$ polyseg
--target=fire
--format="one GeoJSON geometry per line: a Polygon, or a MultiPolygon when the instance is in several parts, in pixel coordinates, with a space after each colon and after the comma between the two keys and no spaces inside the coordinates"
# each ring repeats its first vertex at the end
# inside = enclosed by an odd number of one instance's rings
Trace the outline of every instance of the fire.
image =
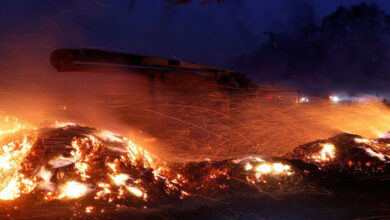
{"type": "Polygon", "coordinates": [[[292,168],[288,165],[287,165],[280,163],[274,163],[272,166],[273,171],[276,173],[284,173],[282,172],[290,171],[290,168],[292,168]]]}
{"type": "Polygon", "coordinates": [[[272,170],[272,166],[268,164],[262,164],[256,167],[256,172],[264,174],[267,174],[271,172],[272,170]]]}
{"type": "Polygon", "coordinates": [[[369,144],[372,142],[368,139],[364,138],[356,138],[354,139],[355,143],[360,143],[369,144]]]}
{"type": "Polygon", "coordinates": [[[120,186],[122,185],[126,185],[126,181],[130,178],[127,174],[119,174],[114,176],[110,175],[110,176],[112,180],[113,180],[116,185],[120,186]]]}
{"type": "Polygon", "coordinates": [[[258,174],[281,174],[286,173],[290,174],[291,172],[291,167],[282,163],[278,163],[278,162],[276,163],[269,163],[271,164],[265,163],[261,164],[256,167],[255,170],[258,174]]]}
{"type": "Polygon", "coordinates": [[[375,157],[382,161],[386,161],[386,156],[384,154],[376,152],[369,148],[364,148],[364,149],[368,155],[373,156],[371,157],[375,157]]]}
{"type": "MultiPolygon", "coordinates": [[[[277,179],[281,177],[287,177],[293,175],[294,173],[290,166],[281,162],[272,162],[264,160],[258,157],[249,157],[238,160],[234,160],[233,163],[241,163],[249,160],[251,162],[246,162],[243,168],[246,172],[248,172],[245,178],[247,182],[253,185],[257,185],[259,183],[267,183],[267,178],[275,178],[277,179]]],[[[224,184],[221,188],[225,188],[224,184]]]]}
{"type": "Polygon", "coordinates": [[[250,170],[254,167],[249,163],[247,163],[245,166],[245,170],[250,170]]]}
{"type": "MultiPolygon", "coordinates": [[[[37,135],[34,129],[27,130],[23,129],[12,134],[0,135],[1,146],[0,150],[0,200],[15,200],[21,197],[31,195],[46,202],[57,200],[71,200],[84,199],[76,202],[82,213],[99,213],[101,209],[101,204],[111,207],[124,207],[130,203],[136,206],[143,207],[160,199],[184,199],[195,196],[211,196],[215,192],[229,192],[239,190],[243,187],[249,187],[260,192],[271,192],[278,187],[284,192],[286,186],[295,181],[300,181],[302,174],[289,158],[261,158],[257,156],[253,156],[237,159],[227,159],[219,161],[205,160],[200,162],[172,163],[168,164],[129,139],[108,131],[101,131],[91,128],[70,124],[63,127],[50,128],[48,132],[44,133],[44,137],[37,135]],[[50,143],[52,135],[56,145],[45,145],[45,141],[50,143]]],[[[301,157],[304,162],[314,162],[316,166],[321,166],[323,162],[328,162],[334,160],[336,156],[336,148],[334,143],[327,143],[318,145],[316,141],[301,157]]],[[[355,143],[369,155],[378,158],[382,161],[388,161],[388,148],[383,140],[356,138],[355,143]]],[[[337,153],[342,155],[341,150],[337,153]]],[[[375,166],[371,164],[366,166],[375,166]]]]}
{"type": "Polygon", "coordinates": [[[96,140],[93,138],[84,138],[82,139],[74,140],[72,143],[73,150],[71,152],[71,159],[74,163],[75,168],[77,173],[80,174],[81,179],[84,181],[88,178],[90,178],[90,176],[86,174],[89,168],[89,167],[88,163],[91,158],[92,156],[93,158],[93,152],[90,152],[90,154],[86,154],[82,152],[89,151],[93,150],[92,151],[96,149],[94,145],[96,140]],[[89,140],[92,140],[92,143],[89,143],[89,140]],[[81,147],[85,147],[82,150],[81,147]]]}
{"type": "Polygon", "coordinates": [[[334,145],[330,143],[324,143],[326,144],[321,144],[322,148],[319,152],[312,155],[311,158],[315,160],[316,162],[320,162],[329,161],[334,159],[336,155],[335,151],[336,149],[334,145]]]}
{"type": "Polygon", "coordinates": [[[35,127],[29,124],[25,123],[21,123],[18,118],[14,117],[6,116],[4,117],[3,118],[3,123],[0,124],[0,136],[6,135],[9,134],[14,134],[22,130],[28,130],[35,129],[35,127]]]}
{"type": "Polygon", "coordinates": [[[130,192],[134,195],[138,197],[142,197],[144,194],[141,190],[135,187],[126,187],[128,190],[130,192]]]}
{"type": "Polygon", "coordinates": [[[88,206],[85,208],[85,212],[88,213],[92,213],[94,209],[94,207],[92,206],[88,206]]]}
{"type": "Polygon", "coordinates": [[[31,151],[32,146],[35,141],[36,135],[34,129],[31,125],[20,123],[16,117],[5,117],[3,122],[0,126],[3,130],[0,131],[0,143],[3,145],[0,149],[0,200],[12,200],[17,198],[24,194],[30,193],[35,188],[36,184],[35,178],[27,178],[22,172],[22,165],[25,159],[31,151]],[[12,140],[8,142],[10,138],[12,140]]]}
{"type": "Polygon", "coordinates": [[[24,177],[21,173],[20,175],[12,179],[8,184],[0,193],[0,199],[3,200],[13,200],[19,197],[23,194],[27,194],[29,193],[35,188],[36,184],[34,181],[24,177]]]}
{"type": "Polygon", "coordinates": [[[85,184],[74,181],[69,181],[71,182],[67,182],[64,186],[60,187],[61,189],[61,193],[59,197],[60,198],[74,199],[79,198],[87,194],[88,190],[88,188],[85,184]]]}
{"type": "Polygon", "coordinates": [[[388,158],[390,159],[386,154],[385,152],[389,150],[389,145],[387,144],[380,144],[377,140],[362,138],[356,138],[354,139],[355,143],[361,144],[364,145],[359,147],[363,149],[364,149],[367,154],[372,157],[375,157],[382,161],[387,162],[386,158],[388,158]]]}

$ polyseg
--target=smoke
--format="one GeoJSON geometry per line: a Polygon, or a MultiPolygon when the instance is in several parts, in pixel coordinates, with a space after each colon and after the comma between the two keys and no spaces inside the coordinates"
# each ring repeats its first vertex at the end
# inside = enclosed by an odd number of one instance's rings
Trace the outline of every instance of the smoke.
{"type": "MultiPolygon", "coordinates": [[[[10,24],[5,23],[9,15],[3,15],[1,23],[4,28],[0,34],[1,39],[0,111],[8,115],[14,115],[24,120],[40,124],[44,124],[55,121],[70,121],[111,130],[134,139],[149,150],[167,160],[186,160],[210,158],[224,158],[248,154],[283,155],[298,145],[317,139],[330,137],[341,132],[357,133],[366,136],[374,136],[389,129],[388,108],[380,103],[335,106],[323,100],[318,100],[309,105],[294,105],[292,96],[281,97],[280,101],[276,95],[271,101],[266,95],[256,98],[237,92],[226,93],[205,82],[188,79],[167,78],[165,82],[159,81],[154,82],[147,78],[130,76],[132,74],[81,74],[57,73],[49,63],[49,55],[55,49],[65,47],[83,48],[93,45],[111,49],[119,45],[126,37],[114,37],[119,41],[105,44],[96,43],[96,33],[77,22],[70,22],[72,15],[79,19],[87,7],[94,16],[102,11],[101,5],[76,1],[77,3],[67,5],[52,3],[45,8],[37,7],[31,12],[26,14],[28,18],[24,19],[9,20],[10,24]]],[[[241,26],[241,37],[250,35],[249,29],[237,18],[237,26],[241,26]]],[[[209,38],[200,40],[205,44],[194,45],[189,49],[203,45],[207,45],[209,38]]],[[[158,35],[152,28],[147,33],[158,35]]],[[[25,9],[21,7],[19,13],[23,14],[25,9]]],[[[203,50],[199,49],[199,54],[206,54],[203,50]]],[[[161,52],[163,47],[154,46],[161,52]]],[[[111,38],[105,35],[102,39],[111,38]]],[[[133,43],[124,44],[130,47],[133,43]]],[[[150,51],[155,47],[151,44],[150,51]]]]}
{"type": "Polygon", "coordinates": [[[308,92],[315,94],[326,94],[337,91],[351,94],[364,93],[387,95],[389,91],[385,83],[389,80],[389,67],[387,63],[389,51],[389,20],[389,16],[382,10],[375,5],[360,4],[349,7],[340,7],[334,12],[324,18],[320,24],[315,23],[315,14],[312,7],[304,1],[295,2],[291,4],[295,6],[288,26],[290,27],[287,32],[283,33],[286,29],[281,28],[282,32],[274,31],[276,47],[271,47],[271,42],[265,44],[255,52],[244,55],[232,62],[237,64],[235,69],[258,73],[254,78],[272,81],[285,81],[292,85],[302,87],[308,92]]]}
{"type": "Polygon", "coordinates": [[[289,2],[287,4],[289,17],[287,25],[288,29],[288,33],[298,34],[299,33],[305,28],[309,25],[317,23],[316,22],[316,15],[315,11],[314,6],[312,3],[305,0],[295,0],[291,1],[287,1],[289,2]]]}

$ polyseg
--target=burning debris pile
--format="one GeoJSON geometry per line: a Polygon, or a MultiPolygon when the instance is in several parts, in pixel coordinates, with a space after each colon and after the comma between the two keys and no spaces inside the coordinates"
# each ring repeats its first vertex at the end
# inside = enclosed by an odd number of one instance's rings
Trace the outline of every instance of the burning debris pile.
{"type": "Polygon", "coordinates": [[[90,197],[96,200],[103,200],[109,203],[128,200],[145,201],[151,198],[156,198],[167,195],[183,196],[187,193],[180,189],[174,173],[162,161],[127,139],[107,132],[99,132],[94,129],[73,125],[69,125],[59,128],[49,128],[41,129],[37,138],[27,143],[12,142],[3,146],[2,157],[9,157],[8,161],[16,161],[1,169],[3,178],[9,177],[3,181],[6,185],[2,188],[0,194],[2,200],[11,200],[16,199],[25,194],[32,194],[35,198],[49,201],[75,199],[82,197],[90,197]],[[26,183],[30,186],[29,190],[24,190],[26,183]],[[153,191],[145,191],[153,187],[153,191]],[[8,146],[12,146],[11,151],[8,146]]]}
{"type": "Polygon", "coordinates": [[[382,138],[376,139],[367,139],[360,136],[345,133],[326,140],[321,140],[306,144],[299,147],[295,148],[293,152],[286,155],[286,158],[291,159],[291,163],[297,168],[301,169],[307,176],[313,177],[314,180],[324,183],[335,183],[339,184],[345,182],[361,182],[364,180],[380,180],[382,177],[389,178],[385,176],[390,172],[389,168],[390,156],[390,140],[382,138]],[[324,178],[327,181],[323,182],[324,178]]]}
{"type": "Polygon", "coordinates": [[[130,208],[145,209],[169,201],[189,200],[193,198],[209,199],[230,196],[237,194],[264,195],[272,196],[285,193],[294,193],[305,191],[310,191],[311,181],[324,185],[320,182],[325,178],[333,177],[357,180],[358,178],[381,177],[389,173],[390,139],[368,140],[356,135],[344,134],[322,141],[318,141],[301,146],[283,158],[261,158],[256,156],[218,161],[206,161],[168,164],[126,138],[110,132],[72,124],[37,129],[33,126],[19,124],[15,118],[5,118],[8,127],[4,127],[1,134],[0,165],[1,181],[0,185],[1,215],[17,212],[18,207],[22,207],[32,202],[48,211],[54,205],[69,206],[73,215],[92,214],[104,215],[113,211],[130,208]]]}

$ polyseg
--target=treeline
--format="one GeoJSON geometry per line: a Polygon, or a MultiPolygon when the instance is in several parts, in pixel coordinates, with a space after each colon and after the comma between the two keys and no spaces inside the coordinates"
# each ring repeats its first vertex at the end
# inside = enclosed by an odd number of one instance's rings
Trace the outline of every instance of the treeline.
{"type": "Polygon", "coordinates": [[[270,32],[270,41],[254,52],[239,57],[232,62],[234,69],[249,73],[255,73],[257,78],[276,81],[281,80],[289,80],[313,90],[322,91],[329,88],[333,89],[351,91],[358,89],[370,91],[387,89],[390,78],[389,67],[390,17],[375,4],[368,5],[363,3],[348,8],[340,7],[332,14],[324,18],[320,24],[308,24],[297,33],[291,34],[270,32]]]}

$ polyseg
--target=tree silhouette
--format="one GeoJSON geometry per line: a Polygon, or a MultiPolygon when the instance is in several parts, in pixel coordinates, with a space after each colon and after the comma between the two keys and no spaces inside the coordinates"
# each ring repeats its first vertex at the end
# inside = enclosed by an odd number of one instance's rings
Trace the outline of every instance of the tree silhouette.
{"type": "Polygon", "coordinates": [[[390,67],[388,63],[390,52],[390,17],[375,4],[368,5],[363,3],[349,7],[340,7],[330,15],[325,17],[319,25],[309,24],[297,34],[284,35],[279,33],[275,36],[278,46],[272,55],[270,42],[266,43],[255,53],[240,57],[235,62],[248,71],[256,71],[275,79],[288,79],[297,81],[303,84],[307,83],[311,87],[333,87],[339,89],[356,87],[371,89],[382,86],[387,87],[382,82],[390,79],[390,67]]]}

